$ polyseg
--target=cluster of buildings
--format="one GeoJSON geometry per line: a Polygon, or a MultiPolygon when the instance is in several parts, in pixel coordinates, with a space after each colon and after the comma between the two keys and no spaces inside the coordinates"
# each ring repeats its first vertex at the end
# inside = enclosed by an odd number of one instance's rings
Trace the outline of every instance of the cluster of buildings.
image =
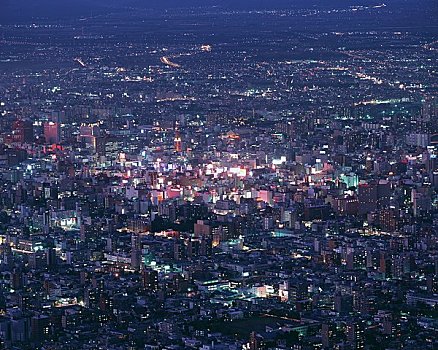
{"type": "Polygon", "coordinates": [[[62,130],[72,124],[64,112],[51,112],[47,121],[16,120],[2,137],[1,163],[1,307],[0,334],[4,346],[56,348],[60,346],[74,348],[87,343],[89,348],[170,349],[188,348],[209,349],[358,349],[382,343],[389,348],[435,346],[437,290],[437,239],[436,192],[438,185],[436,138],[429,130],[435,127],[436,100],[422,101],[416,115],[368,120],[308,116],[273,119],[259,117],[254,125],[208,125],[208,121],[180,117],[148,125],[131,124],[127,117],[121,130],[108,129],[104,121],[78,124],[67,134],[62,130]],[[413,135],[426,135],[426,147],[419,139],[412,144],[413,135]]]}
{"type": "MultiPolygon", "coordinates": [[[[251,54],[246,36],[219,49],[215,44],[190,45],[183,39],[174,50],[148,48],[155,65],[120,65],[111,61],[110,47],[136,60],[144,45],[141,40],[115,45],[116,36],[75,35],[72,41],[64,39],[68,28],[29,27],[29,38],[34,31],[59,30],[60,56],[78,47],[91,56],[72,59],[75,68],[3,72],[0,90],[0,349],[224,350],[391,349],[433,349],[437,347],[438,261],[438,103],[430,66],[433,46],[409,47],[416,38],[407,33],[383,33],[386,42],[399,41],[415,52],[415,58],[379,61],[380,51],[335,49],[341,43],[354,47],[362,38],[377,40],[372,32],[304,34],[295,39],[299,54],[317,58],[263,61],[251,54]],[[402,81],[403,71],[422,65],[408,77],[412,83],[402,81]],[[96,39],[102,46],[84,45],[96,39]]],[[[277,44],[261,34],[257,40],[260,50],[277,44]]],[[[383,11],[385,6],[359,9],[363,11],[383,11]]],[[[18,39],[9,45],[29,45],[25,39],[18,39]]],[[[399,46],[384,48],[395,56],[399,46]]]]}

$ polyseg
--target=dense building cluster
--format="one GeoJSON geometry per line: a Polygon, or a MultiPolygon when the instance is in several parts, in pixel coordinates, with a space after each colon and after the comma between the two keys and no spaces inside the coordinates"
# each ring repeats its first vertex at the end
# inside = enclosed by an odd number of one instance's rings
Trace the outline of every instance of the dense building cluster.
{"type": "Polygon", "coordinates": [[[184,13],[170,11],[147,24],[143,13],[115,14],[60,23],[1,26],[0,85],[0,349],[105,349],[122,350],[199,349],[296,350],[319,349],[435,349],[438,345],[438,109],[436,69],[436,43],[431,32],[416,30],[367,29],[383,17],[409,10],[381,5],[283,11],[225,12],[217,8],[184,13]],[[340,19],[346,21],[335,31],[325,30],[340,19]],[[261,21],[261,27],[251,32],[251,24],[261,21]],[[217,32],[207,34],[210,21],[217,32]],[[287,33],[309,25],[313,29],[287,33]],[[145,26],[159,33],[144,32],[145,26]]]}

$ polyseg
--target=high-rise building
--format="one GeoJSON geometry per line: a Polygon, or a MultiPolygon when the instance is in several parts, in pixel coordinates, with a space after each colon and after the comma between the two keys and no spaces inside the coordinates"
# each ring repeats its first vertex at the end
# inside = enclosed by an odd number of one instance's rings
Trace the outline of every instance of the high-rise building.
{"type": "Polygon", "coordinates": [[[145,269],[142,274],[142,277],[143,287],[145,290],[153,292],[158,290],[158,272],[154,270],[150,269],[145,269]]]}
{"type": "Polygon", "coordinates": [[[358,190],[359,210],[359,214],[362,215],[366,214],[381,208],[387,208],[390,203],[391,191],[391,187],[389,182],[385,180],[380,180],[379,182],[373,181],[366,183],[360,183],[358,190]]]}
{"type": "Polygon", "coordinates": [[[141,264],[141,238],[139,234],[133,233],[131,236],[131,267],[135,269],[139,268],[141,264]]]}
{"type": "Polygon", "coordinates": [[[32,122],[29,120],[18,120],[13,123],[13,140],[14,142],[25,143],[32,143],[34,139],[34,131],[32,122]]]}
{"type": "Polygon", "coordinates": [[[346,334],[347,332],[347,340],[351,347],[351,349],[362,349],[365,347],[364,330],[364,325],[362,321],[351,321],[347,323],[346,334]]]}
{"type": "Polygon", "coordinates": [[[209,236],[211,233],[211,228],[210,223],[204,220],[198,220],[194,225],[194,232],[196,237],[209,236]]]}
{"type": "Polygon", "coordinates": [[[247,348],[250,350],[258,350],[263,349],[263,340],[259,335],[254,332],[253,331],[250,335],[249,343],[247,348]]]}
{"type": "Polygon", "coordinates": [[[97,145],[97,138],[101,136],[101,131],[98,124],[87,124],[83,123],[80,127],[80,134],[78,137],[78,141],[82,143],[95,149],[96,151],[97,145]]]}
{"type": "Polygon", "coordinates": [[[175,135],[174,142],[174,148],[175,152],[179,153],[182,152],[182,141],[181,136],[179,131],[177,130],[175,135]]]}
{"type": "Polygon", "coordinates": [[[44,123],[44,134],[45,140],[47,144],[58,144],[60,141],[60,126],[58,123],[52,122],[48,122],[44,123]]]}
{"type": "Polygon", "coordinates": [[[31,331],[32,339],[37,340],[41,340],[47,338],[50,334],[51,322],[50,318],[46,315],[40,314],[41,315],[36,315],[31,318],[31,331]]]}
{"type": "Polygon", "coordinates": [[[372,184],[365,183],[359,185],[358,191],[359,207],[359,213],[360,215],[368,213],[374,211],[377,207],[377,187],[372,184]]]}

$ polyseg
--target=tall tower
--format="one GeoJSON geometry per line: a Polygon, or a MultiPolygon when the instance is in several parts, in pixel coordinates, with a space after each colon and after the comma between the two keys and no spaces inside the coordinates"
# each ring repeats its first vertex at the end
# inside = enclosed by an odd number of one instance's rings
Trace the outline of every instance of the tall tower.
{"type": "Polygon", "coordinates": [[[180,133],[178,128],[178,124],[177,122],[175,129],[174,147],[175,152],[180,153],[182,152],[182,142],[180,133]]]}

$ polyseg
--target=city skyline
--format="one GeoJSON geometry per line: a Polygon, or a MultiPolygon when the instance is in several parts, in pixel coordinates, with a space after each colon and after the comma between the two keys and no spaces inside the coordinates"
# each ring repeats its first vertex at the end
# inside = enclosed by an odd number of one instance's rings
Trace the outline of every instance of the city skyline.
{"type": "Polygon", "coordinates": [[[435,349],[438,345],[438,156],[437,2],[431,1],[282,1],[78,1],[3,2],[0,11],[0,349],[17,350],[322,350],[435,349]]]}

